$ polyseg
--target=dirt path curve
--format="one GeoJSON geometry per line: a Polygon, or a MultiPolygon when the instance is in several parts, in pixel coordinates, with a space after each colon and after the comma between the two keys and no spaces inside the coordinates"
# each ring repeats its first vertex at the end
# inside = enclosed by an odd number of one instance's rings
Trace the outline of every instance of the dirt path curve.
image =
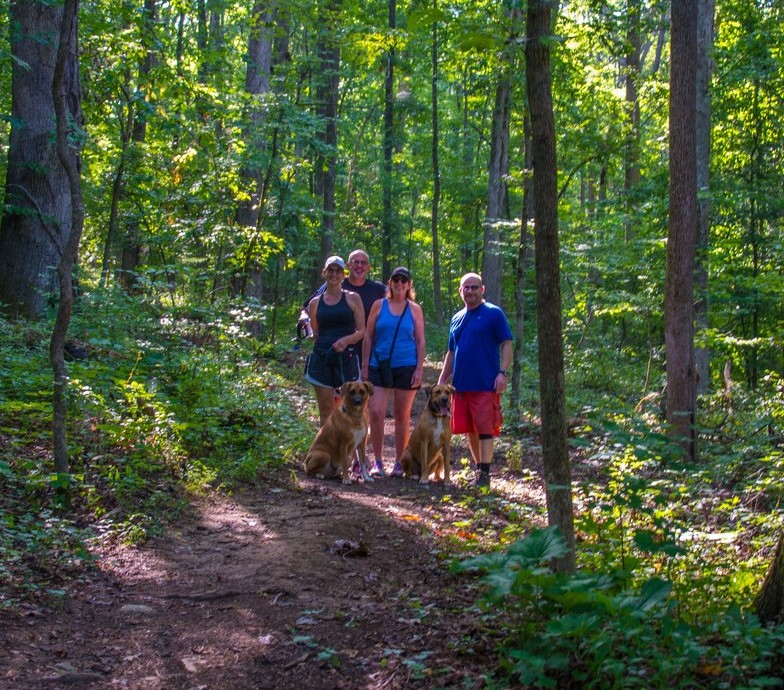
{"type": "Polygon", "coordinates": [[[453,502],[442,503],[444,488],[422,488],[404,479],[386,479],[367,486],[305,480],[298,488],[281,483],[262,484],[254,493],[202,503],[163,536],[138,549],[118,548],[101,554],[100,573],[70,588],[60,609],[27,609],[21,617],[2,614],[0,686],[7,690],[26,688],[96,688],[237,690],[263,688],[277,689],[482,687],[478,679],[492,655],[484,648],[469,606],[474,597],[469,581],[447,573],[435,544],[443,523],[450,530],[461,509],[453,502]],[[463,679],[474,677],[477,684],[465,684],[463,679]]]}
{"type": "MultiPolygon", "coordinates": [[[[199,502],[162,535],[137,548],[118,547],[98,550],[99,569],[69,586],[60,606],[26,608],[20,613],[0,612],[0,686],[3,690],[80,688],[146,690],[293,690],[429,688],[482,688],[494,657],[477,609],[474,580],[449,573],[445,548],[472,540],[464,525],[493,541],[506,525],[500,501],[459,486],[426,485],[396,477],[349,485],[306,478],[292,468],[261,481],[251,492],[199,502]]],[[[393,455],[391,427],[387,432],[387,454],[393,455]]]]}

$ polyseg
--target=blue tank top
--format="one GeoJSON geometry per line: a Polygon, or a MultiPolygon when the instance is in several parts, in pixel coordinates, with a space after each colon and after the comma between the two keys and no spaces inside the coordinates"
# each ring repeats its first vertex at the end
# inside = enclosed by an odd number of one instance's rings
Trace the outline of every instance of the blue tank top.
{"type": "Polygon", "coordinates": [[[347,301],[345,292],[342,292],[340,301],[334,305],[327,305],[322,294],[319,298],[316,314],[318,325],[318,336],[314,346],[314,351],[321,353],[327,352],[338,339],[355,332],[356,328],[354,314],[347,301]]]}
{"type": "MultiPolygon", "coordinates": [[[[388,358],[394,335],[401,317],[394,315],[389,308],[388,300],[384,299],[376,322],[373,346],[370,357],[370,366],[378,366],[378,356],[382,359],[388,358]]],[[[416,343],[414,337],[414,320],[410,306],[403,314],[392,354],[391,367],[416,366],[417,362],[416,343]]]]}

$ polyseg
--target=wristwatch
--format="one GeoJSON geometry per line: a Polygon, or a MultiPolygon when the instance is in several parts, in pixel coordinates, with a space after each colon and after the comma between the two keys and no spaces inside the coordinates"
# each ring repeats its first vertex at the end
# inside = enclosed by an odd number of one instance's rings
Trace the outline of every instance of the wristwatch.
{"type": "Polygon", "coordinates": [[[508,372],[509,371],[501,369],[503,370],[499,370],[499,374],[501,374],[506,378],[510,377],[509,376],[508,372]]]}

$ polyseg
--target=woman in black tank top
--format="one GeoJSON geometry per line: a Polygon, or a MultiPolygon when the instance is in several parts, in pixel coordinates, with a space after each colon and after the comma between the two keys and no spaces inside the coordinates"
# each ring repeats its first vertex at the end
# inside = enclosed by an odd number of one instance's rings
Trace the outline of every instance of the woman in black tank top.
{"type": "Polygon", "coordinates": [[[312,299],[308,306],[315,344],[306,366],[306,378],[314,387],[319,408],[320,424],[324,423],[334,409],[339,398],[336,391],[345,381],[359,380],[360,366],[355,345],[362,340],[365,330],[364,308],[358,294],[341,289],[345,273],[345,262],[339,256],[331,256],[326,261],[322,273],[326,281],[326,288],[322,294],[312,299]]]}

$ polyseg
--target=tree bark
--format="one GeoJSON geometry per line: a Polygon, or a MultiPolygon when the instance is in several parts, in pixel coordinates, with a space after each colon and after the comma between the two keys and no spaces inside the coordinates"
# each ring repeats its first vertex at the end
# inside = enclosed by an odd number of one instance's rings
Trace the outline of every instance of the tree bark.
{"type": "Polygon", "coordinates": [[[538,352],[542,421],[542,445],[549,524],[558,526],[570,550],[566,556],[555,564],[559,571],[573,572],[575,568],[575,546],[571,488],[571,471],[566,432],[564,374],[559,255],[557,169],[555,134],[550,69],[550,51],[547,39],[551,34],[551,10],[554,4],[553,0],[529,0],[527,14],[526,79],[532,134],[535,252],[537,295],[538,352]]]}
{"type": "MultiPolygon", "coordinates": [[[[55,111],[51,91],[56,59],[57,41],[63,10],[59,3],[28,1],[11,3],[11,51],[15,58],[12,62],[12,114],[8,154],[4,214],[0,228],[0,302],[9,305],[12,316],[41,317],[56,288],[55,268],[60,261],[68,238],[72,212],[67,174],[57,156],[54,132],[55,111]]],[[[69,67],[65,78],[73,78],[75,72],[69,67]]],[[[76,88],[74,84],[65,87],[72,94],[76,88]]]]}
{"type": "Polygon", "coordinates": [[[53,403],[53,432],[54,464],[56,472],[66,475],[70,470],[67,447],[66,419],[67,415],[67,375],[64,359],[64,346],[73,308],[73,288],[72,271],[76,260],[84,222],[84,210],[80,183],[81,109],[81,94],[79,82],[78,35],[78,0],[64,0],[59,41],[52,85],[52,92],[56,121],[56,146],[58,157],[67,176],[71,210],[66,241],[57,269],[59,285],[59,303],[50,343],[50,359],[54,376],[53,403]]]}
{"type": "Polygon", "coordinates": [[[755,602],[755,613],[763,624],[784,624],[784,535],[781,535],[774,556],[755,602]]]}
{"type": "MultiPolygon", "coordinates": [[[[711,109],[710,92],[710,83],[712,72],[712,54],[715,0],[698,0],[698,52],[696,108],[697,115],[696,138],[698,209],[697,245],[695,275],[695,327],[697,332],[705,330],[708,326],[708,258],[710,231],[710,210],[709,187],[711,109]]],[[[706,347],[700,347],[695,349],[695,363],[697,379],[697,393],[709,392],[710,374],[710,350],[706,347]]]]}
{"type": "Polygon", "coordinates": [[[670,436],[677,441],[692,460],[696,459],[696,381],[693,350],[694,338],[693,308],[695,251],[697,232],[696,121],[697,25],[697,5],[691,0],[673,0],[671,22],[670,150],[669,224],[666,263],[665,296],[665,329],[667,396],[666,410],[670,436]]]}
{"type": "Polygon", "coordinates": [[[482,271],[486,300],[501,305],[501,290],[503,266],[501,226],[506,219],[507,197],[506,177],[508,173],[509,130],[512,88],[513,84],[509,66],[505,65],[496,88],[495,104],[493,112],[490,157],[488,169],[488,195],[484,227],[482,271]]]}
{"type": "Polygon", "coordinates": [[[533,167],[532,154],[530,117],[526,114],[523,122],[525,171],[522,208],[520,223],[520,234],[518,248],[516,277],[515,284],[515,323],[513,361],[510,397],[510,408],[519,415],[521,411],[521,364],[523,360],[525,347],[524,333],[525,317],[525,278],[528,266],[529,220],[534,217],[532,188],[533,181],[528,173],[533,167]]]}
{"type": "Polygon", "coordinates": [[[318,53],[320,64],[320,74],[316,89],[317,99],[317,114],[323,119],[324,127],[319,137],[323,144],[324,153],[319,153],[316,162],[316,179],[315,190],[322,198],[321,258],[316,262],[319,274],[324,258],[332,253],[334,229],[336,161],[337,151],[337,107],[339,90],[340,47],[337,41],[335,27],[340,10],[340,0],[328,0],[320,18],[321,32],[319,36],[318,53]]]}
{"type": "MultiPolygon", "coordinates": [[[[382,276],[385,280],[391,272],[390,260],[394,238],[396,233],[393,186],[394,122],[395,113],[394,80],[395,48],[391,44],[387,51],[386,62],[383,131],[382,222],[381,262],[382,276]]],[[[391,41],[396,27],[396,0],[388,0],[388,23],[391,41]]]]}
{"type": "MultiPolygon", "coordinates": [[[[434,21],[432,29],[431,70],[432,141],[431,152],[433,175],[433,194],[431,208],[431,228],[433,263],[433,292],[435,319],[436,325],[441,325],[444,319],[441,293],[439,236],[438,229],[439,207],[441,195],[441,186],[439,160],[439,123],[438,100],[438,53],[439,49],[438,34],[438,25],[434,21]]],[[[438,0],[434,0],[434,10],[438,9],[438,0]]]]}

